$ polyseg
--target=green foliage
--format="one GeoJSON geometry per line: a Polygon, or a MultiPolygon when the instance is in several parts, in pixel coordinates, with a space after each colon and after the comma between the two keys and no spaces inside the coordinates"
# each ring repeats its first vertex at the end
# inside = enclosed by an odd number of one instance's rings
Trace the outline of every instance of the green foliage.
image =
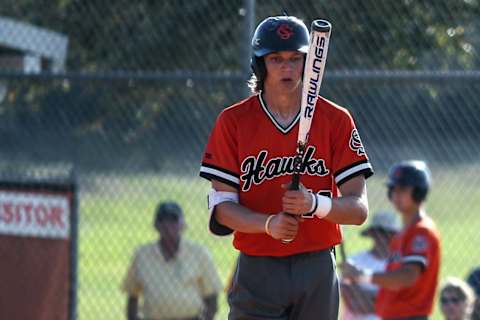
{"type": "MultiPolygon", "coordinates": [[[[249,15],[243,7],[246,1],[198,0],[133,1],[121,0],[111,2],[71,0],[5,0],[0,9],[0,14],[64,33],[69,37],[67,72],[84,72],[100,77],[105,72],[173,72],[183,80],[152,80],[140,82],[129,79],[79,81],[68,77],[63,81],[35,81],[25,80],[9,81],[9,93],[0,110],[0,129],[5,141],[2,152],[11,155],[35,150],[27,156],[40,160],[50,161],[60,148],[65,160],[99,168],[113,167],[116,162],[138,163],[139,167],[159,169],[168,153],[187,154],[187,150],[200,149],[219,110],[235,101],[245,93],[245,83],[236,79],[221,81],[194,81],[188,78],[187,72],[239,72],[249,57],[245,56],[247,41],[245,22],[249,15]],[[95,145],[106,152],[97,154],[96,163],[89,156],[95,145]],[[163,150],[159,156],[154,150],[163,150]]],[[[370,70],[374,69],[431,70],[466,69],[479,68],[479,62],[475,50],[479,45],[480,23],[477,18],[480,11],[480,0],[458,1],[364,0],[360,1],[258,0],[255,5],[256,24],[267,16],[279,14],[284,9],[308,22],[315,18],[327,18],[334,24],[326,74],[335,70],[370,70]]],[[[480,120],[470,114],[476,100],[464,98],[465,89],[473,95],[476,87],[443,90],[444,86],[426,82],[409,86],[407,95],[400,84],[382,87],[368,82],[339,84],[326,81],[321,93],[360,113],[376,114],[379,122],[394,130],[404,123],[389,115],[402,112],[408,121],[420,110],[430,109],[441,120],[434,126],[427,122],[418,129],[422,135],[462,136],[463,129],[446,131],[443,125],[452,119],[451,103],[458,103],[462,114],[474,127],[480,120]]],[[[366,136],[375,136],[379,126],[368,126],[366,136]]]]}
{"type": "MultiPolygon", "coordinates": [[[[382,1],[372,0],[352,1],[348,0],[326,1],[290,0],[281,2],[289,14],[301,16],[306,22],[318,18],[325,18],[333,23],[331,46],[328,61],[328,70],[363,69],[431,69],[436,70],[478,68],[479,64],[474,49],[480,40],[478,33],[479,24],[477,18],[480,11],[480,2],[475,0],[469,1],[446,0],[438,1],[390,0],[382,1]]],[[[260,18],[282,12],[278,1],[258,1],[257,7],[260,18]]]]}
{"type": "MultiPolygon", "coordinates": [[[[0,10],[0,14],[65,33],[70,38],[68,69],[87,71],[130,70],[238,70],[241,64],[246,30],[243,25],[246,16],[242,10],[244,1],[201,0],[197,1],[135,1],[91,2],[76,0],[35,1],[31,0],[5,0],[0,10]]],[[[392,0],[380,1],[373,0],[355,1],[346,0],[330,1],[290,0],[286,1],[259,0],[256,4],[256,15],[258,21],[269,15],[280,14],[284,7],[290,14],[301,16],[307,23],[317,17],[328,18],[334,25],[329,68],[333,69],[458,69],[478,67],[475,50],[479,43],[479,24],[480,2],[476,0],[464,1],[453,0],[433,1],[392,0]]]]}

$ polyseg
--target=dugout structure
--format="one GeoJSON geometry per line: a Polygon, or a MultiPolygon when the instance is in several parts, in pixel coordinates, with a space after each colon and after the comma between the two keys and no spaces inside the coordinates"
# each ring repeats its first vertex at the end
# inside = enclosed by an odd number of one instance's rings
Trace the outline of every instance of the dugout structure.
{"type": "MultiPolygon", "coordinates": [[[[68,37],[58,32],[33,25],[26,22],[13,19],[8,17],[0,16],[0,72],[7,74],[38,74],[45,71],[55,73],[64,72],[68,49],[68,37]]],[[[4,79],[0,81],[0,102],[4,99],[7,94],[8,88],[8,82],[4,79]]]]}
{"type": "Polygon", "coordinates": [[[73,320],[76,316],[77,262],[77,227],[78,223],[77,200],[77,185],[73,169],[62,170],[12,169],[7,167],[0,169],[0,295],[0,319],[73,320]]]}

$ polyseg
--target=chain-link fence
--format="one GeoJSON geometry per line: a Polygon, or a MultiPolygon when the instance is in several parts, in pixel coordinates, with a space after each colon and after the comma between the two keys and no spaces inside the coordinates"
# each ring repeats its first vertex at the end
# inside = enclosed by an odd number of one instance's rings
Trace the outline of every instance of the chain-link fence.
{"type": "MultiPolygon", "coordinates": [[[[0,31],[0,61],[20,57],[21,64],[1,63],[0,78],[3,100],[0,105],[0,154],[3,167],[42,166],[68,163],[75,167],[80,190],[79,198],[78,319],[120,319],[126,316],[127,295],[120,289],[137,247],[159,238],[152,223],[156,206],[164,200],[176,200],[184,209],[186,224],[185,237],[206,246],[211,253],[222,282],[225,286],[234,267],[237,254],[232,247],[230,238],[217,238],[208,233],[206,199],[209,184],[197,177],[201,154],[217,114],[225,107],[247,95],[245,82],[248,77],[249,44],[254,26],[264,17],[286,11],[307,21],[324,17],[334,23],[322,95],[348,108],[354,116],[376,172],[368,184],[370,211],[389,208],[384,185],[386,171],[392,163],[405,159],[425,159],[432,169],[434,183],[427,207],[439,226],[443,241],[442,278],[451,275],[464,278],[471,269],[480,264],[478,228],[480,148],[480,117],[477,101],[480,88],[480,61],[476,53],[480,40],[480,1],[445,0],[432,2],[420,1],[241,1],[128,1],[102,2],[9,0],[0,10],[0,17],[56,31],[69,39],[64,71],[48,69],[49,56],[42,52],[30,52],[10,39],[30,39],[28,35],[15,33],[16,28],[0,31]],[[24,57],[30,55],[40,60],[35,71],[28,71],[24,57]]],[[[345,232],[347,255],[370,248],[371,242],[360,235],[361,227],[346,227],[345,232]]],[[[217,319],[225,319],[228,311],[225,296],[221,291],[217,319]]],[[[182,297],[182,293],[170,289],[169,295],[182,297]]],[[[435,318],[441,317],[437,307],[435,318]]]]}

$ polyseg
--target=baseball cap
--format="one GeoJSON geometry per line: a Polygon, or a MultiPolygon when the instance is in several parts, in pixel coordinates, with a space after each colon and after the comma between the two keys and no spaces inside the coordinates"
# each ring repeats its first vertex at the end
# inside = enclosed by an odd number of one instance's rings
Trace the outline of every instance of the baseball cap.
{"type": "Polygon", "coordinates": [[[375,213],[373,216],[369,226],[364,230],[360,233],[365,237],[368,233],[368,232],[374,229],[380,229],[386,231],[392,232],[396,232],[400,231],[401,227],[396,215],[391,212],[386,210],[382,210],[375,213]]]}
{"type": "Polygon", "coordinates": [[[166,202],[160,203],[156,210],[155,219],[156,223],[160,221],[166,220],[173,221],[178,221],[183,216],[183,212],[181,208],[176,202],[170,201],[166,202]]]}

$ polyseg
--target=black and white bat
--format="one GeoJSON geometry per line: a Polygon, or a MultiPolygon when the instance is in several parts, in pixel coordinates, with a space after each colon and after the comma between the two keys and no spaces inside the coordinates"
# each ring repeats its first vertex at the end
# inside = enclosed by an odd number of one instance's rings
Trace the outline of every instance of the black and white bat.
{"type": "MultiPolygon", "coordinates": [[[[332,27],[330,22],[321,19],[312,21],[310,35],[309,48],[306,57],[303,78],[303,83],[301,105],[299,125],[296,154],[294,161],[294,170],[290,190],[299,190],[300,178],[303,168],[303,157],[308,141],[310,129],[324,73],[325,68],[330,36],[332,27]]],[[[293,240],[283,240],[287,243],[293,240]]]]}
{"type": "Polygon", "coordinates": [[[306,58],[303,78],[303,82],[299,128],[297,143],[297,151],[295,164],[291,187],[294,191],[299,189],[300,175],[303,169],[302,162],[303,157],[308,141],[309,133],[324,73],[327,55],[331,30],[331,24],[325,20],[314,20],[311,25],[310,42],[308,51],[306,58]]]}

